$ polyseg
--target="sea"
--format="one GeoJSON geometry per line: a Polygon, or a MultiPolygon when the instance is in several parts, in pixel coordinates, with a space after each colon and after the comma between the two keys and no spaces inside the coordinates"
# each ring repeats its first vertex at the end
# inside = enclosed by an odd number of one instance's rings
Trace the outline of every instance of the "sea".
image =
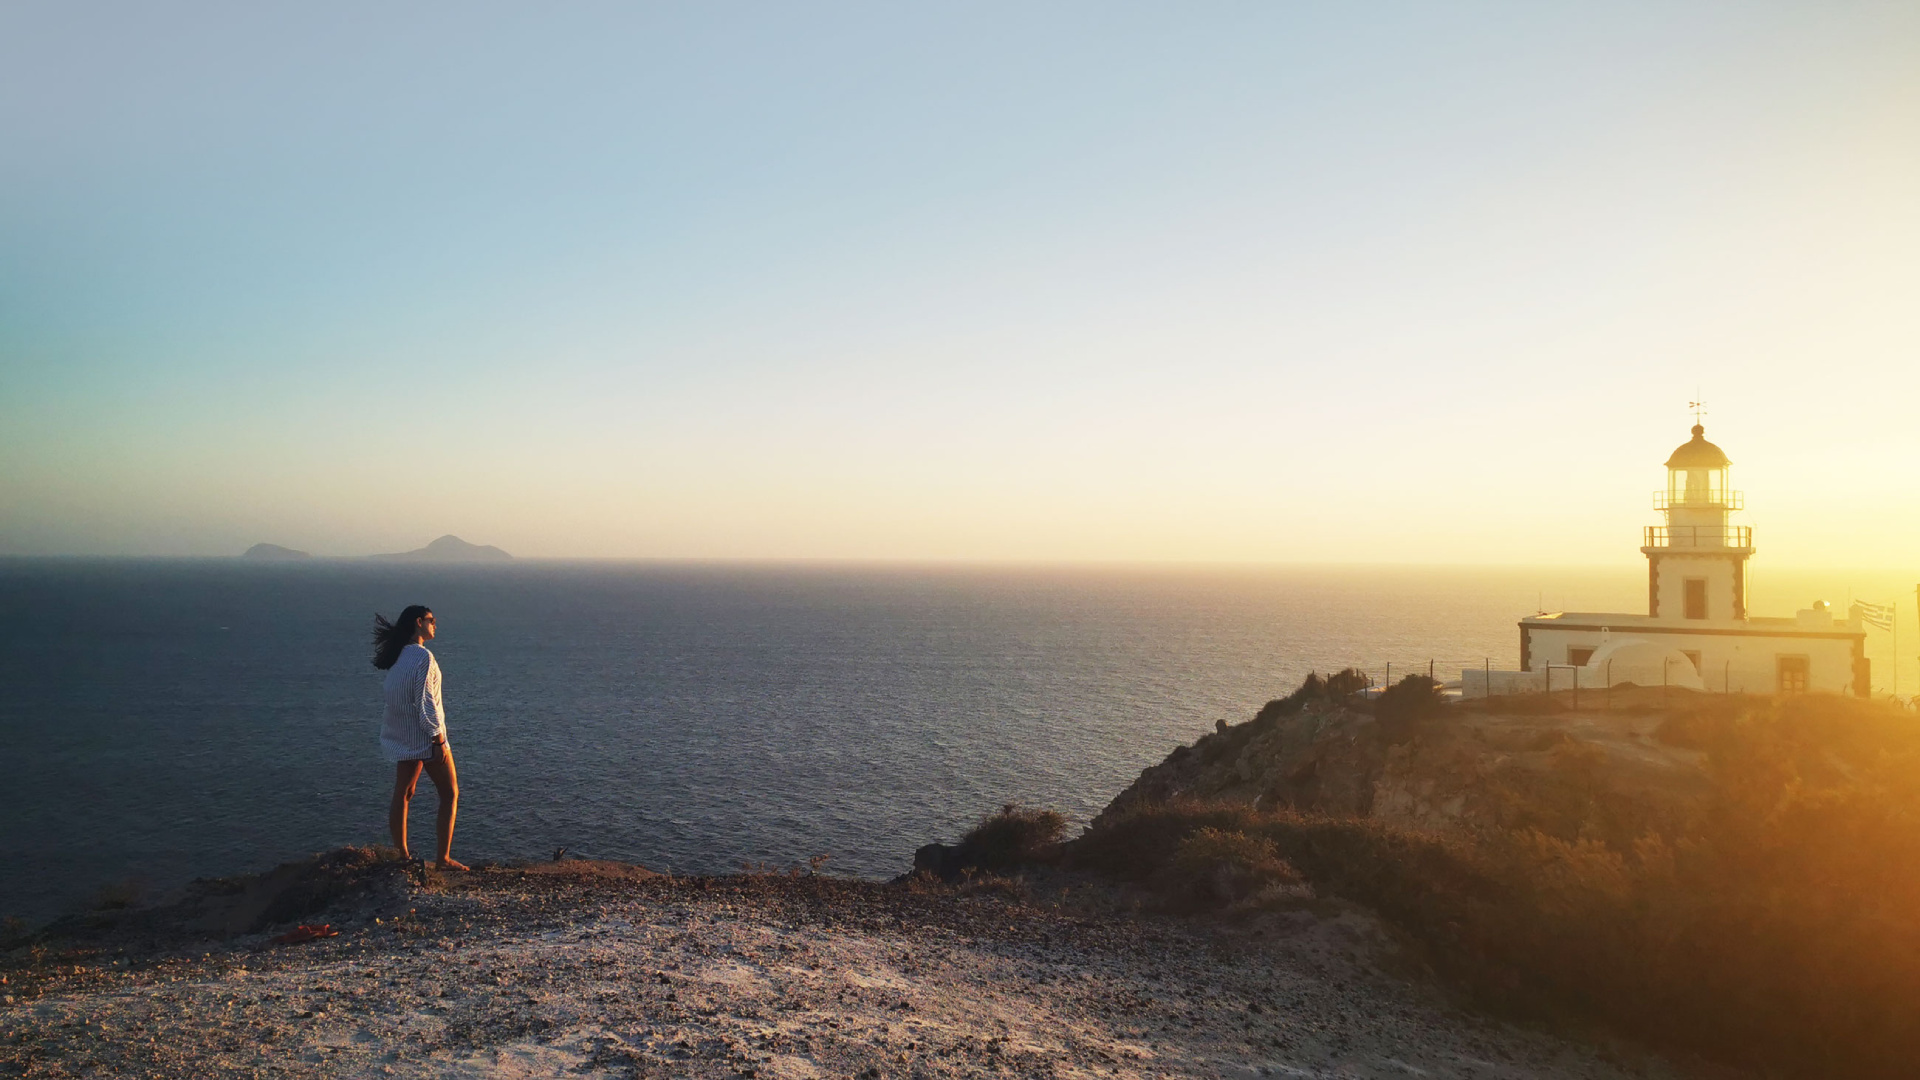
{"type": "MultiPolygon", "coordinates": [[[[1461,668],[1517,665],[1517,618],[1543,609],[1643,611],[1644,568],[1448,567],[971,566],[528,561],[491,565],[9,558],[0,565],[0,914],[36,922],[130,891],[153,899],[196,878],[254,871],[338,845],[383,842],[392,768],[378,751],[382,674],[369,666],[372,616],[421,602],[435,610],[451,742],[463,789],[454,854],[469,862],[570,856],[627,860],[681,875],[802,866],[822,856],[824,872],[881,879],[908,870],[916,846],[950,840],[1006,802],[1054,808],[1081,826],[1146,767],[1225,720],[1241,721],[1312,673],[1357,665],[1379,679],[1420,671],[1457,681],[1461,668]]],[[[1896,576],[1800,575],[1755,580],[1755,611],[1786,614],[1814,599],[1914,597],[1896,576]]],[[[430,850],[434,795],[424,778],[412,813],[415,850],[430,850]]],[[[1890,684],[1891,641],[1875,632],[1876,682],[1890,684]]],[[[1904,692],[1920,687],[1908,660],[1904,692]]]]}

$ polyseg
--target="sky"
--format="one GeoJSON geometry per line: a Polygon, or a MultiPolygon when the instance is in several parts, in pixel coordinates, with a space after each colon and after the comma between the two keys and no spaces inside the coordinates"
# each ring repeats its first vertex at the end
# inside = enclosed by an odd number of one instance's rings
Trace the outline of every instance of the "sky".
{"type": "Polygon", "coordinates": [[[0,6],[0,554],[226,555],[263,540],[328,555],[406,550],[447,532],[531,557],[1633,565],[1665,460],[1707,400],[1707,435],[1729,452],[1762,558],[1778,566],[1920,566],[1920,6],[1909,3],[849,4],[116,4],[17,0],[0,6]]]}

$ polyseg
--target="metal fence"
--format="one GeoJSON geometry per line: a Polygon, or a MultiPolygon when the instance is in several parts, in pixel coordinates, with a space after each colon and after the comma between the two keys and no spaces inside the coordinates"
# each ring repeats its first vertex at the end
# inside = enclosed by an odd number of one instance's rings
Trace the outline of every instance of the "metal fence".
{"type": "Polygon", "coordinates": [[[1361,661],[1314,671],[1323,679],[1342,670],[1358,672],[1366,680],[1362,694],[1369,696],[1377,694],[1389,685],[1410,675],[1430,676],[1445,689],[1459,689],[1462,684],[1462,672],[1469,668],[1481,670],[1505,661],[1494,661],[1488,656],[1462,659],[1407,659],[1361,661]]]}
{"type": "MultiPolygon", "coordinates": [[[[1631,694],[1644,705],[1647,694],[1665,697],[1681,694],[1772,693],[1771,689],[1754,690],[1741,686],[1710,685],[1704,690],[1687,690],[1675,684],[1637,684],[1623,679],[1615,683],[1607,667],[1594,668],[1558,663],[1540,665],[1530,672],[1511,669],[1512,660],[1486,656],[1470,658],[1361,661],[1314,672],[1323,679],[1343,669],[1357,672],[1365,682],[1357,695],[1370,699],[1409,675],[1431,676],[1448,695],[1466,699],[1551,695],[1556,709],[1605,710],[1617,704],[1616,694],[1631,694]]],[[[1920,696],[1876,695],[1876,699],[1885,700],[1911,710],[1920,711],[1920,696]]]]}

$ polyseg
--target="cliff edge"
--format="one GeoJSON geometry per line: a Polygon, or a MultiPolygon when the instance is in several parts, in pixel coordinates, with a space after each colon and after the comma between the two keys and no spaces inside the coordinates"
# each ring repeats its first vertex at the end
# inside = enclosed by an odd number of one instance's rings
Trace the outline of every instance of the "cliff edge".
{"type": "Polygon", "coordinates": [[[351,1078],[373,1075],[766,1078],[1122,1077],[1395,1076],[1624,1080],[1639,1073],[1611,1064],[1595,1049],[1462,1013],[1367,964],[1366,919],[1294,917],[1233,926],[1159,920],[1029,893],[1004,879],[950,887],[917,882],[889,885],[791,872],[680,879],[621,864],[569,861],[436,874],[369,849],[344,849],[251,878],[201,883],[165,909],[93,912],[0,956],[0,1075],[149,1077],[282,1075],[351,1078]],[[285,932],[324,921],[323,937],[285,932]]]}
{"type": "Polygon", "coordinates": [[[1380,703],[1309,691],[1271,703],[1246,724],[1225,725],[1148,768],[1095,819],[1096,828],[1132,807],[1183,799],[1243,805],[1256,810],[1290,809],[1338,817],[1370,818],[1397,826],[1429,830],[1537,827],[1559,836],[1595,830],[1630,839],[1674,820],[1708,793],[1700,751],[1661,743],[1652,734],[1659,718],[1630,703],[1620,711],[1543,711],[1508,715],[1482,707],[1416,705],[1411,715],[1380,703]]]}

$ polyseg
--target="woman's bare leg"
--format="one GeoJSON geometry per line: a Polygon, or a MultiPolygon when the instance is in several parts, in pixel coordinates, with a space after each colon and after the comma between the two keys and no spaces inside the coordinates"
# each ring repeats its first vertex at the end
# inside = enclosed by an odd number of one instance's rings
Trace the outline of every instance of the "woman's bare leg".
{"type": "Polygon", "coordinates": [[[438,852],[435,865],[443,869],[466,870],[466,866],[452,859],[450,851],[458,805],[458,785],[456,769],[448,746],[442,742],[425,764],[426,770],[432,779],[439,799],[437,820],[438,852]]]}
{"type": "Polygon", "coordinates": [[[408,810],[410,801],[414,794],[422,768],[423,762],[415,760],[396,762],[395,781],[389,812],[389,826],[393,844],[404,858],[411,858],[408,836],[408,810]]]}

